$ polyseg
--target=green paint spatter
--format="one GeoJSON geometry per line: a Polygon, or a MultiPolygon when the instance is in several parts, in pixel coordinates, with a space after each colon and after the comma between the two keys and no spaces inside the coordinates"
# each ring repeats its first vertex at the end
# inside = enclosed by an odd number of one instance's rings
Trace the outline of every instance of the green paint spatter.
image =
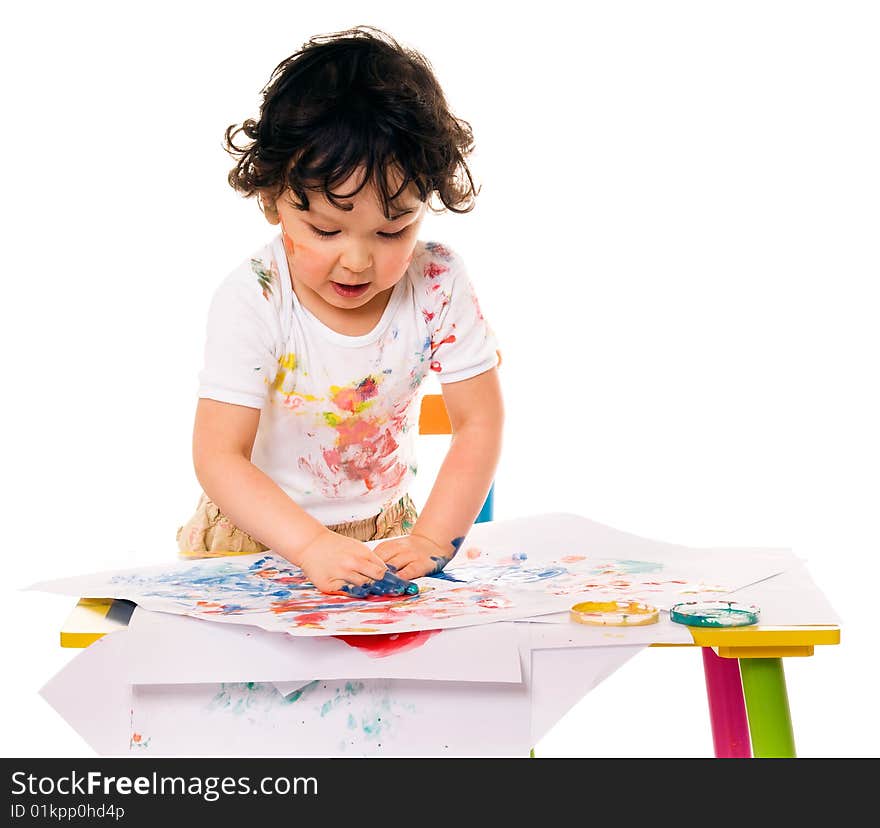
{"type": "Polygon", "coordinates": [[[231,700],[226,688],[226,684],[221,684],[221,688],[211,700],[208,707],[218,707],[229,708],[231,704],[231,700]]]}
{"type": "Polygon", "coordinates": [[[364,682],[352,682],[348,681],[341,690],[337,687],[333,698],[324,703],[320,712],[321,717],[326,716],[333,708],[338,706],[356,696],[366,688],[364,682]]]}
{"type": "Polygon", "coordinates": [[[316,680],[305,685],[301,688],[295,691],[294,691],[284,698],[284,702],[288,704],[294,703],[297,701],[306,693],[317,686],[319,682],[316,680]]]}
{"type": "Polygon", "coordinates": [[[273,685],[261,682],[235,682],[221,684],[220,689],[213,697],[206,707],[210,710],[220,710],[238,716],[244,714],[250,716],[255,714],[270,715],[272,710],[297,700],[306,692],[318,684],[318,682],[312,682],[300,689],[289,699],[281,694],[273,685]]]}
{"type": "Polygon", "coordinates": [[[349,714],[348,719],[347,725],[349,729],[356,729],[357,725],[356,720],[352,714],[349,714]]]}

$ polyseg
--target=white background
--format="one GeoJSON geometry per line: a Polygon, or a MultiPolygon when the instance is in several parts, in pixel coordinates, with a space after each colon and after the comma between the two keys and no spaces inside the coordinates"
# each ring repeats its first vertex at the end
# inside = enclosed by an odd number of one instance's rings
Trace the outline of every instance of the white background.
{"type": "MultiPolygon", "coordinates": [[[[504,457],[497,476],[497,519],[566,510],[648,538],[699,546],[787,546],[803,558],[842,618],[842,643],[785,663],[798,751],[802,757],[876,756],[880,735],[876,711],[880,466],[877,301],[880,170],[880,17],[876,4],[848,2],[550,2],[527,4],[348,2],[277,2],[16,4],[4,13],[2,44],[3,316],[3,654],[2,752],[8,756],[91,756],[91,750],[36,693],[75,653],[58,647],[58,631],[74,600],[20,589],[38,579],[174,560],[176,528],[189,517],[198,497],[189,444],[207,305],[218,280],[275,231],[225,183],[231,160],[220,147],[224,128],[257,113],[260,91],[276,64],[313,35],[364,23],[379,25],[429,57],[456,113],[473,124],[477,145],[471,168],[484,189],[472,214],[428,217],[423,236],[449,242],[466,258],[486,314],[504,344],[502,377],[508,412],[504,457]]],[[[536,748],[539,756],[711,756],[712,749],[698,649],[644,651],[580,703],[536,748]]]]}

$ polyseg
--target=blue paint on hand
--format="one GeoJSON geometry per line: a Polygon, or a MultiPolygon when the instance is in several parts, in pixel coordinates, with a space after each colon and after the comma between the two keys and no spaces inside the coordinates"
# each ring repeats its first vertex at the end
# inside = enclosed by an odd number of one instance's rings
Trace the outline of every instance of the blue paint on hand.
{"type": "MultiPolygon", "coordinates": [[[[411,595],[419,594],[420,591],[418,585],[411,581],[407,581],[403,579],[398,579],[402,583],[407,585],[404,590],[404,594],[411,595]]],[[[392,573],[397,573],[397,567],[390,564],[386,564],[388,570],[392,573]]],[[[388,577],[386,573],[386,578],[388,577]]]]}
{"type": "Polygon", "coordinates": [[[353,597],[362,598],[367,597],[370,593],[367,585],[359,586],[346,584],[340,587],[340,591],[353,597]]]}
{"type": "Polygon", "coordinates": [[[465,539],[464,536],[454,538],[451,542],[451,545],[454,551],[453,554],[457,553],[460,547],[463,543],[465,539]]]}
{"type": "Polygon", "coordinates": [[[396,568],[390,565],[381,579],[360,586],[346,585],[341,588],[342,591],[355,597],[362,598],[370,596],[385,596],[414,595],[419,593],[419,586],[413,582],[400,578],[395,574],[396,568]]]}
{"type": "Polygon", "coordinates": [[[395,574],[391,569],[387,569],[382,579],[374,582],[371,588],[373,594],[384,595],[391,595],[414,594],[408,591],[410,587],[415,587],[415,591],[418,592],[418,587],[412,582],[401,578],[395,574]]]}
{"type": "Polygon", "coordinates": [[[436,564],[435,568],[429,575],[433,576],[438,574],[443,571],[445,567],[449,562],[450,559],[440,556],[432,556],[431,559],[436,564]]]}

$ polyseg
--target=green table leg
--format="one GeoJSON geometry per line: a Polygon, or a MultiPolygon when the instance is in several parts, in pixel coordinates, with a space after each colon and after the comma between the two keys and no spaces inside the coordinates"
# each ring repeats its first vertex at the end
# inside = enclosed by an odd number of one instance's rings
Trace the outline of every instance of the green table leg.
{"type": "Polygon", "coordinates": [[[793,732],[784,673],[781,658],[743,658],[739,660],[754,758],[792,758],[796,756],[793,732]]]}

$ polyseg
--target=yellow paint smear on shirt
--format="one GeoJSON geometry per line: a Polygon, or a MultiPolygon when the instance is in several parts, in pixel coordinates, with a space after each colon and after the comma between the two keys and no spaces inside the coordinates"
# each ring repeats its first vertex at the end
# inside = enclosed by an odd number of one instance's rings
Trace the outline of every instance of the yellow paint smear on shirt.
{"type": "Polygon", "coordinates": [[[284,383],[286,379],[287,371],[292,371],[296,369],[297,362],[295,353],[288,353],[278,359],[279,368],[272,386],[273,390],[282,391],[284,383]]]}

